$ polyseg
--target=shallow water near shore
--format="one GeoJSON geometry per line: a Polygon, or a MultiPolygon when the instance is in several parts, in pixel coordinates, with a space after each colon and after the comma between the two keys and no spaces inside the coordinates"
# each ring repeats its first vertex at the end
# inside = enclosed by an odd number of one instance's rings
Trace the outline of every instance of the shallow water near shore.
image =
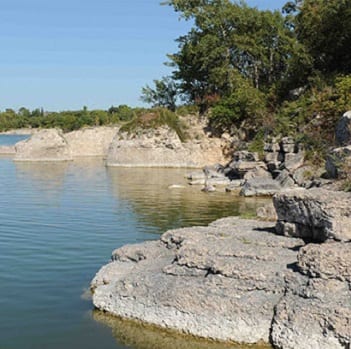
{"type": "MultiPolygon", "coordinates": [[[[254,213],[258,205],[262,205],[262,200],[246,199],[239,198],[232,194],[219,192],[208,194],[202,193],[199,187],[187,187],[184,175],[189,171],[185,169],[152,169],[106,168],[101,159],[88,159],[64,163],[14,163],[10,157],[0,158],[0,283],[0,349],[30,349],[49,348],[54,349],[99,348],[106,349],[182,348],[174,345],[178,340],[159,330],[159,335],[169,343],[158,347],[154,339],[149,346],[136,337],[136,333],[120,321],[113,323],[94,313],[88,289],[90,281],[101,266],[107,263],[113,249],[128,243],[134,243],[157,238],[167,229],[193,225],[204,225],[222,216],[254,213]],[[171,184],[185,185],[184,188],[168,189],[171,184]]],[[[186,337],[181,337],[189,349],[207,348],[212,349],[229,348],[223,344],[215,346],[201,346],[186,337]]],[[[156,338],[158,331],[153,330],[151,337],[156,338]]]]}

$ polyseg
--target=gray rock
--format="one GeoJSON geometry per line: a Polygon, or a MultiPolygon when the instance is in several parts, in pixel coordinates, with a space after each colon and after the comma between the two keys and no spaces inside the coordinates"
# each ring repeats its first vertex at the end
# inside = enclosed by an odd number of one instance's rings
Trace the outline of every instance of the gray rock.
{"type": "Polygon", "coordinates": [[[259,161],[259,158],[258,153],[254,152],[244,151],[235,151],[233,155],[233,160],[234,162],[238,161],[251,162],[255,162],[259,161]]]}
{"type": "Polygon", "coordinates": [[[14,158],[15,161],[68,161],[73,159],[71,149],[64,136],[61,130],[55,129],[43,129],[32,135],[29,139],[19,142],[15,146],[16,150],[16,154],[14,158]]]}
{"type": "Polygon", "coordinates": [[[341,146],[349,145],[351,142],[351,131],[350,127],[351,117],[351,111],[347,111],[347,112],[343,114],[343,115],[337,123],[335,132],[336,140],[337,144],[341,146]]]}
{"type": "Polygon", "coordinates": [[[247,172],[245,174],[243,178],[244,180],[248,180],[253,179],[259,177],[264,178],[272,178],[271,174],[265,169],[259,166],[257,166],[247,172]]]}
{"type": "Polygon", "coordinates": [[[287,349],[312,349],[327,348],[336,349],[349,348],[351,341],[351,304],[350,277],[351,253],[350,244],[332,243],[319,245],[308,245],[302,248],[299,253],[297,266],[303,274],[296,273],[287,277],[287,291],[275,309],[275,314],[272,324],[272,341],[276,347],[287,349]]]}
{"type": "Polygon", "coordinates": [[[289,171],[285,170],[280,171],[279,175],[274,179],[279,183],[279,185],[283,188],[292,188],[295,186],[295,182],[293,178],[290,175],[289,171]]]}
{"type": "Polygon", "coordinates": [[[226,186],[225,191],[228,192],[239,192],[241,189],[242,184],[243,186],[244,181],[239,179],[240,180],[231,180],[228,186],[226,186]]]}
{"type": "Polygon", "coordinates": [[[284,165],[285,168],[291,172],[293,172],[299,168],[299,167],[303,166],[304,162],[305,155],[304,152],[300,152],[298,153],[289,153],[285,154],[284,165]]]}
{"type": "Polygon", "coordinates": [[[282,188],[278,181],[265,177],[256,177],[256,178],[246,181],[243,185],[241,190],[240,195],[247,197],[254,196],[272,196],[282,190],[282,188]]]}
{"type": "Polygon", "coordinates": [[[345,174],[345,169],[343,168],[347,162],[350,162],[351,158],[351,145],[347,146],[333,149],[327,157],[325,166],[328,177],[331,178],[335,179],[341,177],[345,174]]]}
{"type": "Polygon", "coordinates": [[[278,232],[284,235],[304,238],[314,241],[322,242],[328,239],[333,239],[341,241],[351,241],[351,231],[349,227],[351,226],[351,194],[342,192],[334,192],[319,188],[314,188],[309,190],[301,189],[297,189],[287,190],[277,194],[272,198],[277,212],[278,220],[276,228],[278,232]]]}
{"type": "Polygon", "coordinates": [[[282,152],[287,153],[294,153],[296,148],[294,139],[290,137],[283,137],[280,143],[280,148],[282,152]]]}
{"type": "Polygon", "coordinates": [[[113,261],[99,271],[92,282],[94,305],[99,309],[126,318],[133,318],[159,326],[173,329],[206,338],[251,343],[262,341],[268,342],[274,307],[285,292],[285,284],[283,276],[292,273],[285,267],[296,261],[296,249],[304,244],[302,240],[278,236],[268,232],[272,227],[268,223],[234,218],[227,218],[215,222],[207,227],[198,227],[172,230],[164,233],[159,241],[123,247],[113,253],[113,261]]]}

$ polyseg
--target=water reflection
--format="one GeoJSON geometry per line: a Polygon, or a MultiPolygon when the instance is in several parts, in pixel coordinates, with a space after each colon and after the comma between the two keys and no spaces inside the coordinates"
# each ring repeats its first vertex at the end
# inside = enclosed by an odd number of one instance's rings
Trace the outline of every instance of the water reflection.
{"type": "Polygon", "coordinates": [[[172,228],[183,226],[196,225],[205,225],[220,217],[232,215],[254,215],[257,208],[267,202],[267,199],[257,198],[244,198],[232,193],[225,193],[222,191],[211,193],[203,193],[200,186],[189,186],[186,181],[185,176],[188,172],[186,169],[124,168],[108,168],[107,171],[110,182],[112,192],[118,200],[124,200],[129,204],[140,219],[158,228],[162,231],[172,228]],[[181,187],[173,188],[169,187],[173,185],[178,185],[181,187]]]}
{"type": "Polygon", "coordinates": [[[134,349],[268,349],[272,346],[264,345],[243,345],[210,341],[208,341],[190,336],[183,335],[172,331],[166,331],[147,325],[138,322],[117,318],[96,310],[93,313],[93,317],[97,322],[102,323],[110,327],[117,342],[128,347],[132,347],[134,349]]]}

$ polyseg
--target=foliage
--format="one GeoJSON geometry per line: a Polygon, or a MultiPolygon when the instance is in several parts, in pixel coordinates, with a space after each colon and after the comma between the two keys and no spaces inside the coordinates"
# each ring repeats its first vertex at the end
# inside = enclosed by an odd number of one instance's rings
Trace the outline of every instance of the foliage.
{"type": "Polygon", "coordinates": [[[160,80],[154,80],[155,88],[153,89],[147,85],[142,88],[142,92],[141,99],[144,102],[152,105],[152,107],[164,107],[174,112],[176,108],[177,88],[178,90],[176,83],[169,77],[164,77],[160,80]]]}
{"type": "Polygon", "coordinates": [[[298,13],[295,17],[295,29],[299,40],[307,49],[313,59],[314,68],[326,74],[333,72],[344,73],[348,74],[351,73],[351,48],[350,44],[351,38],[351,0],[305,0],[295,2],[295,9],[298,13]]]}
{"type": "Polygon", "coordinates": [[[210,125],[216,129],[230,130],[231,126],[234,125],[238,127],[242,126],[243,121],[252,128],[255,128],[262,124],[262,121],[266,112],[265,97],[263,93],[249,84],[247,80],[243,80],[241,84],[229,96],[222,99],[212,108],[210,118],[210,125]]]}
{"type": "Polygon", "coordinates": [[[154,129],[166,125],[171,129],[176,132],[181,141],[185,141],[188,136],[186,132],[186,128],[177,115],[169,110],[165,108],[156,108],[151,110],[145,111],[135,116],[131,121],[127,122],[122,125],[120,130],[123,132],[136,133],[141,130],[146,129],[154,129]]]}

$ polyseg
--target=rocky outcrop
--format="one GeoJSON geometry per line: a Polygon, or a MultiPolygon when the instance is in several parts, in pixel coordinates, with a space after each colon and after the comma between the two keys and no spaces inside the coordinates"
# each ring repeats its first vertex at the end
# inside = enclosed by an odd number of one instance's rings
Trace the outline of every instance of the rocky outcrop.
{"type": "Polygon", "coordinates": [[[327,174],[329,178],[336,179],[344,176],[346,172],[350,166],[351,156],[351,145],[347,146],[333,149],[328,155],[326,160],[326,164],[325,166],[327,174]]]}
{"type": "Polygon", "coordinates": [[[162,235],[159,241],[125,246],[113,252],[112,261],[99,271],[92,282],[94,305],[100,309],[124,317],[137,319],[163,327],[174,329],[202,337],[250,343],[261,341],[269,342],[269,338],[274,306],[278,303],[285,291],[284,275],[293,274],[292,270],[287,267],[296,261],[296,250],[304,244],[302,240],[278,236],[271,233],[272,227],[269,223],[230,218],[215,221],[209,227],[199,227],[171,230],[162,235]]]}
{"type": "Polygon", "coordinates": [[[14,155],[16,152],[15,146],[5,145],[1,146],[0,147],[0,155],[14,155]]]}
{"type": "MultiPolygon", "coordinates": [[[[274,203],[279,219],[277,226],[278,231],[320,242],[307,244],[300,238],[276,235],[271,223],[244,220],[237,218],[226,218],[214,222],[207,227],[195,227],[168,231],[157,241],[125,246],[113,252],[112,261],[99,271],[92,282],[93,302],[97,308],[122,317],[137,319],[160,326],[208,338],[249,343],[260,341],[270,342],[277,349],[340,349],[351,348],[351,275],[350,194],[333,192],[320,189],[296,189],[275,195],[274,203]],[[292,234],[289,229],[295,227],[292,234]],[[281,231],[282,227],[289,230],[281,231]]],[[[272,210],[268,205],[262,217],[268,219],[272,210]]]]}
{"type": "Polygon", "coordinates": [[[72,156],[71,149],[64,136],[61,130],[55,129],[44,129],[33,134],[29,139],[19,142],[15,145],[16,153],[14,160],[17,161],[67,161],[72,160],[72,156]]]}
{"type": "Polygon", "coordinates": [[[351,194],[342,192],[336,192],[318,188],[308,190],[302,189],[288,190],[278,194],[273,197],[273,201],[277,212],[278,220],[276,227],[277,231],[282,234],[288,236],[298,237],[313,241],[322,242],[329,239],[334,239],[340,241],[351,241],[351,194]]]}
{"type": "Polygon", "coordinates": [[[338,122],[336,126],[335,135],[336,141],[339,146],[345,146],[350,144],[351,142],[351,129],[350,125],[351,121],[351,111],[345,112],[338,122]]]}
{"type": "Polygon", "coordinates": [[[118,127],[89,127],[67,133],[64,136],[71,149],[71,153],[73,157],[94,156],[100,156],[104,157],[107,156],[108,149],[114,137],[118,131],[118,127]]]}
{"type": "Polygon", "coordinates": [[[108,150],[107,161],[108,166],[158,167],[179,167],[200,168],[210,164],[225,162],[222,150],[224,144],[221,139],[204,137],[200,140],[192,140],[182,143],[175,131],[166,126],[155,129],[145,129],[133,134],[123,133],[118,133],[114,138],[108,150]]]}
{"type": "Polygon", "coordinates": [[[351,272],[350,268],[351,262],[351,244],[328,243],[320,245],[311,244],[302,248],[298,255],[298,262],[296,266],[299,272],[287,276],[287,292],[276,306],[271,335],[272,341],[277,348],[290,349],[341,349],[350,348],[351,338],[351,272]]]}

